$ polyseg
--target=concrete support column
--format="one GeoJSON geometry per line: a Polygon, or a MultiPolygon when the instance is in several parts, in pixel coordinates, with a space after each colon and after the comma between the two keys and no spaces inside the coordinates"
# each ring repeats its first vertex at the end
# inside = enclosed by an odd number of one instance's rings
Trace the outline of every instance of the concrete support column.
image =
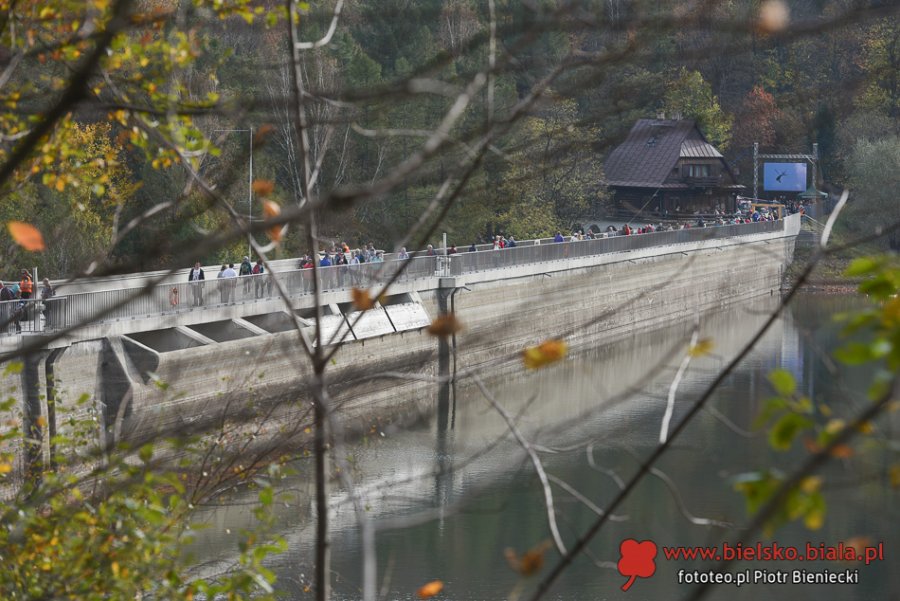
{"type": "Polygon", "coordinates": [[[55,366],[57,359],[65,352],[65,347],[53,349],[49,352],[45,361],[46,391],[49,462],[50,469],[55,471],[57,467],[56,456],[56,445],[54,440],[57,433],[57,417],[56,412],[58,399],[55,378],[55,366]]]}
{"type": "MultiPolygon", "coordinates": [[[[437,426],[439,434],[447,431],[449,423],[450,391],[450,348],[449,337],[438,337],[438,376],[441,380],[438,390],[438,422],[437,426]]],[[[438,309],[440,317],[450,313],[450,299],[455,287],[455,283],[452,278],[441,278],[440,287],[437,292],[438,309]],[[445,282],[450,285],[445,287],[445,282]]]]}
{"type": "Polygon", "coordinates": [[[26,482],[36,486],[41,482],[45,461],[43,449],[44,445],[44,423],[42,423],[43,407],[42,380],[41,365],[46,352],[33,352],[26,355],[23,360],[23,368],[21,374],[22,384],[23,446],[23,454],[26,482]]]}

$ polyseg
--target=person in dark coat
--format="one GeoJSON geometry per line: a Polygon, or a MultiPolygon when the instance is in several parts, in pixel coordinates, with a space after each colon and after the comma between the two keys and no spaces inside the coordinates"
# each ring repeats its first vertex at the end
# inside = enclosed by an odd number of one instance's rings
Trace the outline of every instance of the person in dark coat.
{"type": "Polygon", "coordinates": [[[203,282],[205,278],[204,272],[200,265],[200,262],[196,262],[193,268],[189,273],[188,281],[192,284],[193,304],[197,306],[202,306],[203,302],[203,282]]]}
{"type": "Polygon", "coordinates": [[[15,323],[17,333],[21,333],[21,326],[19,320],[19,313],[16,304],[16,296],[11,289],[0,282],[0,324],[4,329],[8,330],[8,325],[11,320],[15,323]]]}
{"type": "Polygon", "coordinates": [[[55,291],[51,285],[48,278],[44,278],[42,282],[43,286],[40,290],[40,298],[43,305],[44,327],[50,327],[51,325],[50,316],[51,298],[55,296],[55,291]]]}

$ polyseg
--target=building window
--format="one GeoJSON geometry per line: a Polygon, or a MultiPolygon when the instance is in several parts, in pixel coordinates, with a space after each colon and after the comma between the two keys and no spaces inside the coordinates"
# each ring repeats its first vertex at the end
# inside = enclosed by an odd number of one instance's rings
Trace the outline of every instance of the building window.
{"type": "Polygon", "coordinates": [[[705,178],[710,177],[710,165],[687,165],[688,172],[687,173],[688,177],[693,178],[705,178]]]}

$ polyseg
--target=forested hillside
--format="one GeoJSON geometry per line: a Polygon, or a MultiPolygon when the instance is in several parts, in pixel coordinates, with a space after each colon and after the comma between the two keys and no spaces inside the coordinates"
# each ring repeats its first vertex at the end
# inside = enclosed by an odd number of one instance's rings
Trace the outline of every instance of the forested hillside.
{"type": "MultiPolygon", "coordinates": [[[[316,168],[310,191],[316,198],[379,181],[423,144],[467,85],[475,91],[441,148],[401,182],[319,216],[320,243],[343,240],[389,248],[421,219],[444,219],[437,229],[461,246],[498,231],[529,238],[569,227],[582,215],[603,213],[607,194],[602,182],[604,157],[638,119],[663,111],[696,119],[707,137],[725,151],[745,185],[752,181],[750,146],[757,140],[765,150],[806,151],[817,141],[822,158],[821,180],[834,188],[848,185],[858,192],[848,216],[861,229],[900,216],[900,205],[893,196],[900,168],[900,30],[893,3],[808,0],[787,3],[738,0],[727,2],[592,0],[352,0],[343,3],[330,43],[301,54],[309,153],[301,157],[283,5],[270,2],[187,2],[148,0],[138,3],[131,16],[133,28],[117,38],[102,58],[102,74],[88,77],[77,106],[67,106],[58,128],[12,167],[2,193],[2,219],[28,221],[45,233],[50,249],[41,255],[26,254],[3,233],[5,275],[34,264],[51,277],[68,276],[105,257],[123,269],[148,269],[186,262],[179,250],[230,223],[228,212],[216,210],[186,166],[215,186],[238,214],[263,218],[262,194],[284,207],[304,204],[303,158],[316,168]],[[478,162],[447,212],[422,213],[468,153],[478,162]],[[248,204],[250,127],[253,132],[254,201],[248,204]],[[474,152],[480,135],[495,130],[486,154],[474,152]],[[131,229],[125,225],[148,211],[152,213],[131,229]],[[482,70],[490,85],[472,85],[482,70]],[[496,40],[490,34],[493,8],[496,40]]],[[[107,10],[73,2],[22,4],[3,19],[2,158],[9,159],[85,58],[92,10],[107,10]]],[[[308,41],[328,32],[335,0],[300,4],[300,33],[308,41]]],[[[239,260],[247,245],[239,239],[224,249],[198,250],[201,261],[239,260]]],[[[300,226],[289,229],[278,252],[289,257],[309,250],[300,226]]]]}

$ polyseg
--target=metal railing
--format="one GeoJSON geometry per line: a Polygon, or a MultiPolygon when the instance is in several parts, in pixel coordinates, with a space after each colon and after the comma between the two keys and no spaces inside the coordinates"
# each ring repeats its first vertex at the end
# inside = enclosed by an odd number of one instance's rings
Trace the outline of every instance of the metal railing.
{"type": "Polygon", "coordinates": [[[16,334],[26,332],[40,332],[54,327],[65,322],[65,306],[67,301],[67,297],[55,297],[42,301],[38,299],[21,299],[5,301],[0,301],[0,335],[16,334]]]}
{"type": "MultiPolygon", "coordinates": [[[[39,332],[83,324],[95,324],[165,315],[278,298],[276,279],[291,298],[313,293],[313,269],[296,269],[265,274],[163,284],[145,287],[95,291],[56,296],[47,301],[33,300],[0,302],[0,336],[23,332],[39,332]]],[[[779,231],[784,230],[784,221],[779,221],[685,229],[634,235],[615,235],[598,239],[556,243],[551,240],[530,240],[518,242],[515,248],[461,252],[452,255],[418,256],[405,261],[393,259],[390,254],[387,261],[319,268],[320,290],[324,292],[373,287],[386,282],[402,269],[396,281],[405,282],[425,278],[456,276],[523,265],[561,261],[661,246],[779,231]]]]}

